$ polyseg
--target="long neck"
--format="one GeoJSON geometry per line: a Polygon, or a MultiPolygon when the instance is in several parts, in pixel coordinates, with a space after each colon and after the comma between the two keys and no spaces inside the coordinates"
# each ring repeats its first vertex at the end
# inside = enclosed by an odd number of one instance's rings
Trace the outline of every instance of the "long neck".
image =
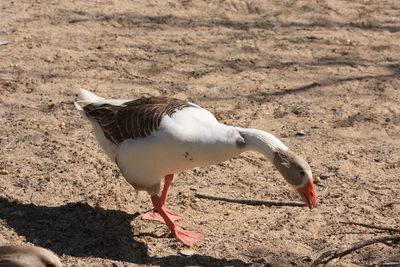
{"type": "Polygon", "coordinates": [[[274,153],[276,149],[280,149],[285,151],[289,148],[281,142],[278,138],[271,134],[260,130],[252,129],[240,128],[238,129],[245,142],[247,150],[253,150],[261,153],[265,155],[270,161],[274,162],[274,153]]]}

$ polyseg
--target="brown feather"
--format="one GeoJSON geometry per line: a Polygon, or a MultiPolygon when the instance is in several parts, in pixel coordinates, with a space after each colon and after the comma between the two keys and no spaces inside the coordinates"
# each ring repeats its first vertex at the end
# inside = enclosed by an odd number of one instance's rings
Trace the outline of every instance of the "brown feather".
{"type": "Polygon", "coordinates": [[[111,142],[118,144],[127,139],[140,138],[150,136],[158,128],[162,118],[165,115],[171,116],[175,112],[185,107],[196,107],[186,101],[173,98],[161,97],[148,97],[126,102],[122,106],[117,106],[109,104],[104,104],[100,105],[90,104],[84,107],[85,112],[99,123],[102,128],[105,135],[111,142]]]}

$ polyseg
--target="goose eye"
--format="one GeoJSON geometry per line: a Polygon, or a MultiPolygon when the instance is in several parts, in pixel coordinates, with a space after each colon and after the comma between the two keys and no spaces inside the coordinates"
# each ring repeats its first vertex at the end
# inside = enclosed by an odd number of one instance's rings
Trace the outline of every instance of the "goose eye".
{"type": "Polygon", "coordinates": [[[305,176],[305,171],[301,170],[300,173],[301,176],[305,176]]]}

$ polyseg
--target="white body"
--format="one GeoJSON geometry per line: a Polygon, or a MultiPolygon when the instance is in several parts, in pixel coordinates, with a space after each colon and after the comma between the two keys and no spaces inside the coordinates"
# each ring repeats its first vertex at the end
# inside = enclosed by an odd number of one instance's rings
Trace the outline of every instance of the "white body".
{"type": "Polygon", "coordinates": [[[161,178],[168,174],[176,173],[199,166],[204,166],[224,161],[242,152],[235,143],[238,133],[234,128],[218,123],[211,113],[203,109],[188,107],[174,113],[171,117],[164,116],[157,131],[149,137],[123,141],[117,150],[117,158],[118,164],[127,180],[142,185],[148,185],[157,184],[161,178]]]}
{"type": "MultiPolygon", "coordinates": [[[[111,159],[117,163],[127,181],[137,188],[139,187],[150,192],[148,188],[159,185],[162,178],[166,175],[176,173],[196,167],[219,163],[227,160],[247,150],[257,150],[272,160],[273,156],[273,150],[278,147],[284,150],[288,149],[282,142],[272,135],[262,131],[229,126],[219,123],[209,111],[199,107],[186,107],[173,113],[172,116],[164,115],[158,128],[151,136],[143,138],[128,139],[117,145],[108,140],[105,136],[99,124],[93,119],[88,117],[93,127],[95,136],[100,145],[111,159]],[[246,141],[246,146],[240,148],[237,144],[238,138],[246,141]]],[[[82,111],[82,106],[89,103],[99,104],[106,103],[114,105],[121,105],[128,100],[107,100],[98,97],[91,93],[81,89],[79,96],[81,100],[76,102],[77,108],[82,111]]]]}

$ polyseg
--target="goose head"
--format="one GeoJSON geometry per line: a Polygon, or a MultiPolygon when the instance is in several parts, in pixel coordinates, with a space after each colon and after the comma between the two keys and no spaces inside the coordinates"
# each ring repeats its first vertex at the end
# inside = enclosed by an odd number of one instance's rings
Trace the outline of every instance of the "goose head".
{"type": "Polygon", "coordinates": [[[313,180],[311,169],[308,163],[302,158],[290,150],[289,149],[285,150],[277,148],[274,152],[273,163],[278,170],[287,182],[296,189],[296,190],[300,195],[310,209],[317,206],[317,200],[313,180]]]}

